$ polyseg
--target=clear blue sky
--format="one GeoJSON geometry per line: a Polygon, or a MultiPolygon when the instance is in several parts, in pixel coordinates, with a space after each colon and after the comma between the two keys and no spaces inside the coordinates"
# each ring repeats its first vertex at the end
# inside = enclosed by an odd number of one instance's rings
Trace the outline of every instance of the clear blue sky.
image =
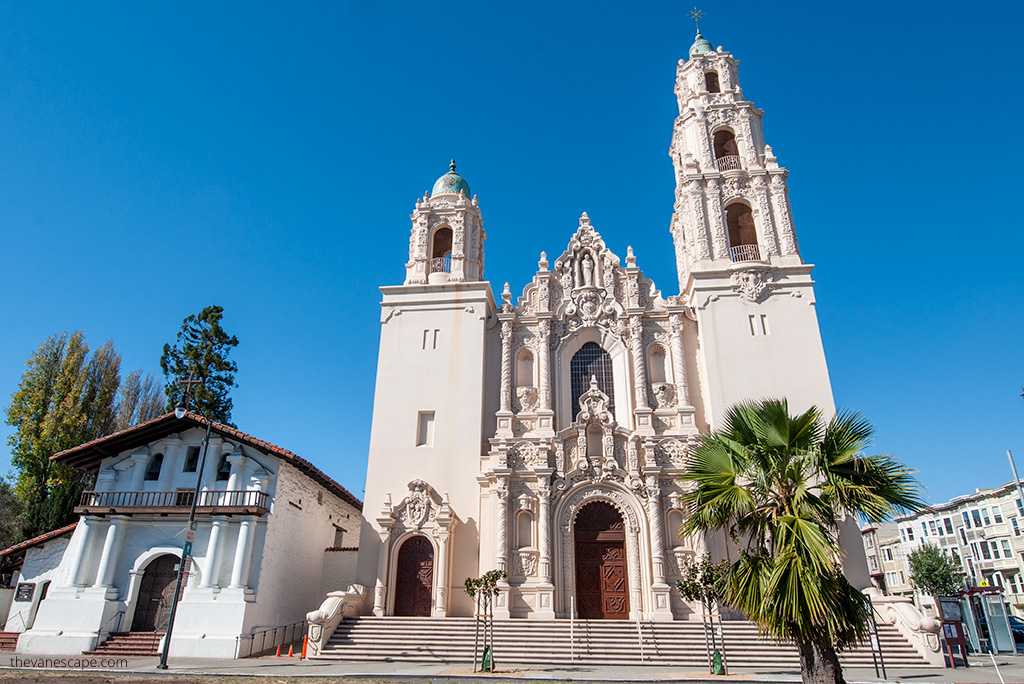
{"type": "MultiPolygon", "coordinates": [[[[105,3],[3,2],[0,6],[0,315],[0,397],[15,391],[25,360],[51,333],[81,328],[94,346],[113,338],[125,365],[158,373],[158,356],[185,316],[213,303],[226,307],[225,328],[240,338],[234,420],[241,428],[307,457],[360,496],[363,488],[379,330],[379,286],[402,282],[412,206],[454,158],[479,199],[487,232],[485,278],[519,292],[533,274],[540,250],[560,254],[585,210],[614,252],[634,246],[639,264],[667,294],[677,291],[668,225],[674,198],[668,147],[675,113],[674,68],[694,39],[686,3],[367,3],[105,3]]],[[[742,92],[764,110],[766,139],[790,174],[791,198],[802,254],[815,268],[818,314],[837,405],[861,410],[878,427],[876,446],[917,468],[933,502],[1009,480],[1005,448],[1014,449],[1024,470],[1022,226],[1015,169],[1022,157],[1020,2],[988,2],[965,16],[962,3],[733,2],[703,2],[702,32],[739,58],[742,92]]],[[[7,447],[0,447],[0,473],[7,469],[7,447]]]]}

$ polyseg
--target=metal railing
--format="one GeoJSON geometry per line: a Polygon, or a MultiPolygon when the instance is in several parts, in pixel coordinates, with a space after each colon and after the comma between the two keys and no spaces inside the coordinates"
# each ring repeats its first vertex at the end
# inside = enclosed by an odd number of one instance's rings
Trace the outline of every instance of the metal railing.
{"type": "Polygon", "coordinates": [[[729,251],[732,262],[762,261],[762,251],[760,246],[756,244],[745,244],[730,247],[729,251]]]}
{"type": "Polygon", "coordinates": [[[432,258],[430,261],[430,273],[451,273],[451,254],[445,256],[432,258]]]}
{"type": "Polygon", "coordinates": [[[102,634],[105,630],[106,626],[110,624],[115,619],[117,619],[117,625],[115,629],[108,630],[111,632],[121,632],[122,620],[125,614],[125,611],[119,611],[100,626],[99,633],[102,634]]]}
{"type": "MultiPolygon", "coordinates": [[[[188,509],[192,504],[195,492],[189,491],[87,491],[81,495],[79,507],[121,509],[176,508],[188,509]]],[[[200,491],[196,508],[239,507],[269,509],[270,497],[266,492],[251,490],[234,490],[232,491],[200,491]]]]}
{"type": "Polygon", "coordinates": [[[741,169],[741,158],[736,155],[727,155],[716,158],[716,166],[718,171],[739,170],[741,169]]]}
{"type": "Polygon", "coordinates": [[[299,642],[306,633],[306,621],[304,620],[289,625],[264,629],[253,632],[249,635],[241,635],[236,638],[236,658],[253,657],[272,651],[279,645],[293,644],[299,642]],[[247,644],[242,643],[247,640],[247,644]]]}

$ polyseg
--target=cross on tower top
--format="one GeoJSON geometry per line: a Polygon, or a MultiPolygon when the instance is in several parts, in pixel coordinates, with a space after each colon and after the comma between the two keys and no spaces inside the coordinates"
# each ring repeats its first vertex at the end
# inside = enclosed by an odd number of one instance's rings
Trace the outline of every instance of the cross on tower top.
{"type": "Polygon", "coordinates": [[[193,387],[199,385],[204,385],[205,383],[203,379],[198,377],[194,370],[190,370],[188,378],[179,380],[177,384],[183,389],[183,394],[181,402],[181,406],[188,407],[188,400],[192,392],[193,387]]]}
{"type": "Polygon", "coordinates": [[[695,6],[692,11],[686,15],[690,17],[695,21],[696,30],[699,35],[699,19],[705,15],[705,13],[701,11],[695,6]]]}

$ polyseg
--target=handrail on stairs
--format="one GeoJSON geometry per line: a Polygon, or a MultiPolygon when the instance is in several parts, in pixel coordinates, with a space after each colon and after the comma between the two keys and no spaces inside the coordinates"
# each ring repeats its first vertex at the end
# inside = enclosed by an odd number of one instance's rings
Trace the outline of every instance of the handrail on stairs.
{"type": "Polygon", "coordinates": [[[638,611],[635,621],[636,628],[641,661],[645,659],[644,652],[643,638],[640,621],[639,613],[638,611]]]}
{"type": "Polygon", "coordinates": [[[574,633],[575,611],[575,601],[574,596],[570,598],[570,660],[575,661],[575,640],[574,633]]]}
{"type": "Polygon", "coordinates": [[[100,626],[98,633],[102,634],[106,626],[116,618],[118,618],[117,629],[111,630],[111,632],[117,632],[121,631],[122,619],[126,612],[122,610],[113,615],[100,626]]]}

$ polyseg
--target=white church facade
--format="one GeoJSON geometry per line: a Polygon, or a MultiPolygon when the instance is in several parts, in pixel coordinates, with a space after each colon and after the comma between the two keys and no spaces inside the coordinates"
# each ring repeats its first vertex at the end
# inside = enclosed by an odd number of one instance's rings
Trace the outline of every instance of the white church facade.
{"type": "MultiPolygon", "coordinates": [[[[828,414],[835,409],[816,315],[811,266],[801,257],[787,192],[787,174],[763,139],[762,114],[741,92],[736,59],[699,36],[687,60],[679,60],[675,90],[679,107],[669,150],[677,180],[671,229],[679,291],[666,293],[645,276],[631,248],[613,250],[585,214],[557,257],[542,253],[531,283],[515,298],[506,286],[496,299],[484,275],[484,229],[480,204],[453,166],[415,206],[404,283],[382,287],[381,337],[357,582],[371,590],[362,611],[376,615],[470,616],[474,610],[462,582],[494,568],[508,573],[496,604],[497,617],[683,620],[691,614],[672,587],[687,561],[706,551],[721,556],[725,549],[711,539],[682,538],[676,533],[683,518],[680,477],[699,435],[720,426],[727,408],[739,401],[769,396],[788,398],[792,412],[816,405],[828,414]]],[[[857,587],[870,586],[855,524],[844,537],[847,573],[857,587]]]]}

